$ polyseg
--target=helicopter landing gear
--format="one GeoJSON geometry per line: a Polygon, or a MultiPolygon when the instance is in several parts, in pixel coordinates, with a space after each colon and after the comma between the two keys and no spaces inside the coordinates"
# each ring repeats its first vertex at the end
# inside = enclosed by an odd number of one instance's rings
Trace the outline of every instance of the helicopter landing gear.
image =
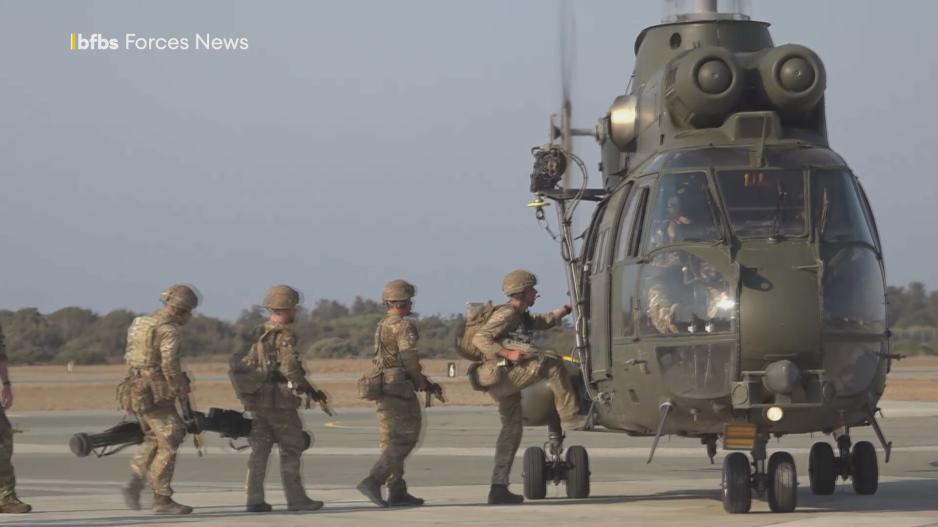
{"type": "Polygon", "coordinates": [[[547,482],[552,482],[556,485],[565,482],[567,497],[577,499],[588,498],[590,491],[590,475],[588,454],[585,448],[577,445],[569,447],[564,455],[563,442],[564,436],[559,421],[548,424],[549,433],[548,440],[543,447],[530,447],[525,450],[523,461],[523,492],[526,499],[542,499],[546,497],[547,482]]]}
{"type": "Polygon", "coordinates": [[[809,473],[810,487],[813,494],[818,495],[829,495],[834,494],[836,479],[839,472],[838,461],[834,455],[833,448],[827,442],[817,442],[812,445],[809,455],[809,473]]]}
{"type": "Polygon", "coordinates": [[[722,474],[723,506],[727,513],[745,513],[750,511],[753,491],[758,497],[765,497],[772,512],[791,512],[797,507],[797,474],[795,462],[788,452],[776,452],[766,461],[767,453],[766,449],[767,435],[758,435],[755,439],[751,453],[753,462],[749,463],[749,458],[741,452],[733,452],[724,458],[722,474]]]}
{"type": "Polygon", "coordinates": [[[833,494],[836,480],[838,476],[845,480],[850,477],[855,493],[863,495],[875,494],[878,488],[878,462],[875,447],[869,441],[861,441],[851,446],[850,434],[846,432],[837,436],[837,446],[839,455],[835,456],[832,448],[827,442],[819,442],[812,445],[809,456],[809,471],[812,493],[819,495],[828,495],[833,494]]]}
{"type": "Polygon", "coordinates": [[[878,488],[878,464],[875,448],[869,441],[862,441],[854,444],[850,457],[850,463],[852,482],[854,490],[857,494],[866,495],[870,495],[875,494],[878,488]]]}
{"type": "Polygon", "coordinates": [[[752,491],[750,470],[750,464],[746,455],[740,452],[732,452],[724,458],[722,474],[723,505],[726,512],[731,513],[745,513],[750,511],[752,498],[751,491],[752,491]]]}

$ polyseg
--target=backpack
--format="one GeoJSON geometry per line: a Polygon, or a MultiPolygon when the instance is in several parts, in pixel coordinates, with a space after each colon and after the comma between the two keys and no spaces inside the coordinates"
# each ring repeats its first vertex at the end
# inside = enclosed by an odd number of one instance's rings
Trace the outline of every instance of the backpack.
{"type": "Polygon", "coordinates": [[[236,393],[240,396],[249,396],[256,393],[269,378],[272,369],[276,369],[276,365],[269,364],[264,347],[266,338],[276,331],[267,329],[253,344],[233,353],[229,360],[229,376],[236,393]]]}
{"type": "Polygon", "coordinates": [[[482,353],[472,343],[473,338],[482,326],[486,323],[497,308],[491,301],[483,303],[481,302],[467,302],[464,317],[457,327],[454,344],[457,352],[460,356],[471,361],[478,362],[484,359],[482,353]]]}

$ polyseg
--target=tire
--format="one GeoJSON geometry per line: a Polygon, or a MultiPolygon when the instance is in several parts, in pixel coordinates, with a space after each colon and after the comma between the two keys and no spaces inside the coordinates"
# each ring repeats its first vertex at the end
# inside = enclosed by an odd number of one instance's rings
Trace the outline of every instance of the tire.
{"type": "Polygon", "coordinates": [[[568,498],[580,499],[589,497],[590,491],[590,475],[588,455],[586,449],[581,446],[571,446],[566,453],[566,461],[568,465],[565,476],[566,482],[566,492],[568,498]]]}
{"type": "Polygon", "coordinates": [[[833,450],[830,444],[823,442],[819,442],[813,444],[810,450],[809,459],[809,473],[810,487],[813,494],[818,495],[830,495],[834,493],[837,474],[835,471],[835,458],[833,450]]]}
{"type": "Polygon", "coordinates": [[[740,452],[734,452],[724,457],[722,473],[722,498],[724,510],[729,513],[746,513],[750,511],[752,498],[751,491],[751,484],[750,463],[748,457],[740,452]]]}
{"type": "Polygon", "coordinates": [[[794,511],[797,505],[797,476],[795,463],[791,455],[786,452],[777,452],[770,455],[768,466],[768,502],[772,512],[785,513],[794,511]]]}
{"type": "Polygon", "coordinates": [[[546,495],[546,457],[543,449],[539,447],[530,447],[525,450],[523,461],[523,493],[525,498],[530,499],[543,499],[546,495]]]}
{"type": "Polygon", "coordinates": [[[866,495],[870,495],[875,494],[878,488],[878,464],[876,451],[874,446],[869,441],[862,441],[854,444],[851,454],[852,478],[852,482],[854,490],[857,494],[866,495]]]}

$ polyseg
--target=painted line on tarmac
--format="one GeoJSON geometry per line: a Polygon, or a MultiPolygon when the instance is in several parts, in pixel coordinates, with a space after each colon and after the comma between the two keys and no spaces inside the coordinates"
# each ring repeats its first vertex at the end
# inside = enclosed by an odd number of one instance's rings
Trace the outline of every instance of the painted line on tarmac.
{"type": "MultiPolygon", "coordinates": [[[[494,457],[494,448],[452,447],[424,447],[416,449],[413,455],[422,456],[451,457],[494,457]]],[[[616,459],[647,458],[650,446],[648,447],[609,447],[587,448],[590,458],[609,458],[616,459]]],[[[304,452],[305,456],[344,456],[379,455],[379,450],[375,447],[315,447],[304,452]]],[[[70,449],[65,445],[45,444],[15,443],[15,454],[60,455],[64,454],[73,455],[70,449]]],[[[656,453],[656,457],[686,458],[704,456],[704,447],[671,447],[661,446],[656,453]]],[[[938,453],[938,445],[926,445],[924,446],[894,447],[892,453],[938,453]]],[[[207,453],[211,455],[247,455],[247,450],[238,452],[226,447],[206,447],[207,453]]],[[[770,449],[770,451],[784,450],[794,455],[807,455],[810,448],[791,448],[789,449],[770,449]]],[[[182,453],[195,455],[195,449],[187,445],[179,449],[182,453]]],[[[113,455],[128,456],[133,453],[134,448],[128,448],[113,455]]],[[[523,457],[523,449],[519,449],[517,457],[523,457]]]]}

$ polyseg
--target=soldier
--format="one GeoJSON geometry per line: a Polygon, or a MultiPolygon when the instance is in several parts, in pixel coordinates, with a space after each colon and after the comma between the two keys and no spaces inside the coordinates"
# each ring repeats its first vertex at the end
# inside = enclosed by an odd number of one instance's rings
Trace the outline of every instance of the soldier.
{"type": "Polygon", "coordinates": [[[299,394],[321,393],[310,384],[296,348],[297,339],[290,325],[294,322],[300,298],[299,292],[287,285],[275,285],[269,289],[264,298],[264,305],[269,311],[269,321],[256,329],[251,337],[253,342],[246,354],[236,355],[232,358],[231,379],[236,391],[246,410],[253,413],[253,424],[248,440],[252,450],[248,462],[246,483],[247,499],[246,512],[271,512],[272,506],[265,502],[264,482],[270,453],[274,442],[279,446],[281,477],[289,511],[314,511],[322,508],[323,502],[310,499],[303,488],[301,473],[301,454],[309,446],[310,438],[303,430],[303,424],[298,411],[301,401],[299,394]]]}
{"type": "Polygon", "coordinates": [[[415,447],[421,431],[421,409],[415,390],[428,390],[431,383],[423,374],[417,351],[418,334],[414,322],[407,317],[412,311],[412,297],[416,295],[414,286],[403,280],[393,280],[384,287],[382,298],[388,313],[379,323],[375,335],[375,367],[383,373],[383,395],[377,399],[377,413],[379,424],[379,444],[381,455],[368,476],[359,483],[357,489],[378,506],[420,506],[425,501],[409,494],[403,477],[405,460],[415,447]],[[382,499],[381,484],[386,484],[388,488],[388,500],[382,499]]]}
{"type": "Polygon", "coordinates": [[[502,283],[502,290],[509,298],[507,303],[497,308],[472,339],[472,343],[485,357],[478,371],[479,383],[484,386],[498,404],[502,427],[496,445],[495,461],[488,500],[488,504],[515,504],[523,502],[523,496],[511,493],[508,489],[510,470],[522,437],[522,417],[521,390],[545,378],[554,396],[555,406],[562,421],[570,427],[582,422],[576,395],[562,361],[550,356],[536,357],[528,352],[507,347],[504,340],[514,332],[548,329],[558,324],[573,309],[568,305],[544,314],[530,314],[527,309],[534,305],[537,295],[535,275],[521,269],[507,274],[502,283]]]}
{"type": "Polygon", "coordinates": [[[2,392],[0,392],[0,403],[2,407],[0,411],[0,513],[26,513],[31,511],[31,506],[20,501],[17,497],[15,491],[15,475],[11,460],[13,452],[13,435],[11,425],[5,414],[5,410],[9,409],[13,403],[13,394],[8,369],[8,364],[4,336],[0,327],[0,381],[2,381],[2,392]]]}
{"type": "Polygon", "coordinates": [[[177,450],[185,435],[186,428],[176,409],[176,400],[187,404],[190,390],[189,379],[181,370],[179,328],[188,322],[199,301],[197,294],[188,285],[176,284],[163,291],[160,298],[165,307],[151,314],[135,317],[128,331],[126,359],[128,370],[126,379],[119,388],[121,406],[135,414],[145,434],[144,440],[131,460],[131,480],[122,490],[126,505],[133,510],[141,509],[140,498],[146,476],[154,493],[152,508],[156,514],[189,514],[193,508],[177,503],[171,498],[173,491],[170,485],[174,470],[177,450]]]}

